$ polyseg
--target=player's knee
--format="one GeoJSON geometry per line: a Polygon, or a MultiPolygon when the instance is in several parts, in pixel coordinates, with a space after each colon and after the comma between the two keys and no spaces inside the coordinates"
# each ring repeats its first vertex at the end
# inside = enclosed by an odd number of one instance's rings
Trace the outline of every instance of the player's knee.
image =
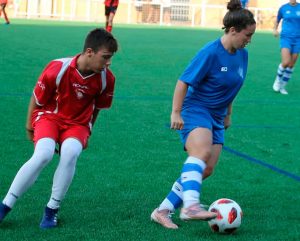
{"type": "Polygon", "coordinates": [[[69,166],[70,164],[71,166],[75,165],[78,158],[80,154],[80,152],[76,149],[71,146],[68,146],[64,148],[63,149],[61,152],[61,160],[64,160],[64,164],[69,166]]]}
{"type": "Polygon", "coordinates": [[[211,151],[210,149],[206,149],[204,148],[200,150],[192,151],[190,152],[190,156],[193,156],[204,161],[204,162],[208,162],[206,161],[209,160],[211,156],[211,151]]]}
{"type": "Polygon", "coordinates": [[[291,61],[289,60],[285,60],[281,62],[283,63],[281,64],[283,68],[286,68],[290,66],[291,65],[291,61]]]}
{"type": "Polygon", "coordinates": [[[49,149],[45,148],[46,149],[40,149],[37,151],[35,151],[33,157],[36,159],[34,160],[38,160],[41,166],[45,166],[46,165],[52,160],[54,153],[55,152],[49,149]]]}

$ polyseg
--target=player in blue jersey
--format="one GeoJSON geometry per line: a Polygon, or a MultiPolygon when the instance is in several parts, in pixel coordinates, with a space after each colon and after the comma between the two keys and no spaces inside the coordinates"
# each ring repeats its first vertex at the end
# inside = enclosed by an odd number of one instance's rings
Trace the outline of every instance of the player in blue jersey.
{"type": "Polygon", "coordinates": [[[282,94],[288,94],[286,86],[294,70],[295,65],[300,51],[300,4],[295,0],[290,0],[289,3],[282,5],[279,9],[277,17],[275,23],[273,32],[275,37],[279,36],[278,27],[280,22],[282,21],[282,27],[280,35],[281,61],[278,67],[277,71],[277,75],[275,81],[273,85],[273,90],[282,94]]]}
{"type": "Polygon", "coordinates": [[[241,3],[243,8],[247,8],[248,6],[248,4],[249,0],[240,0],[241,3]]]}
{"type": "Polygon", "coordinates": [[[256,28],[256,23],[253,15],[248,9],[243,9],[239,0],[230,0],[227,6],[228,11],[223,20],[224,35],[216,40],[209,43],[199,51],[180,77],[175,87],[171,117],[171,128],[179,131],[183,143],[188,155],[182,169],[181,175],[175,182],[171,191],[159,206],[151,213],[151,219],[166,228],[175,229],[179,227],[170,219],[170,214],[177,208],[183,205],[179,215],[182,220],[208,220],[216,218],[216,213],[207,211],[201,207],[200,202],[201,184],[203,179],[211,175],[220,155],[224,141],[224,135],[225,129],[231,125],[232,102],[242,86],[246,76],[248,61],[248,53],[245,47],[251,40],[256,28]]]}

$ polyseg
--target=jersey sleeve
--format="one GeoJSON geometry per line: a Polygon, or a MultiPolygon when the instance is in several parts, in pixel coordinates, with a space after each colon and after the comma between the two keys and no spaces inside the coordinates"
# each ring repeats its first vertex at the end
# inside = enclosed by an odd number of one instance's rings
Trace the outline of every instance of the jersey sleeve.
{"type": "Polygon", "coordinates": [[[205,77],[209,70],[212,63],[212,55],[210,51],[203,49],[202,48],[192,60],[183,73],[180,77],[179,79],[189,85],[194,86],[195,86],[201,82],[205,77]]]}
{"type": "Polygon", "coordinates": [[[279,23],[283,17],[283,11],[281,6],[278,11],[277,18],[277,23],[279,23]]]}
{"type": "Polygon", "coordinates": [[[34,88],[33,93],[35,97],[36,104],[40,106],[47,104],[48,100],[55,94],[56,88],[56,78],[58,73],[61,68],[62,63],[57,61],[51,61],[46,67],[43,71],[38,80],[34,88]]]}
{"type": "Polygon", "coordinates": [[[106,73],[107,79],[107,85],[105,89],[96,99],[96,107],[97,109],[101,109],[110,108],[112,104],[113,96],[114,92],[115,78],[111,71],[108,68],[106,73]]]}

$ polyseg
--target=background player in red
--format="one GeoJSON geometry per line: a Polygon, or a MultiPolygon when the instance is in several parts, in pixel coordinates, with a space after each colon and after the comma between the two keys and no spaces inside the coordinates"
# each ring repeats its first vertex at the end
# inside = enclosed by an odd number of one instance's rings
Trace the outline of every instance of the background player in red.
{"type": "Polygon", "coordinates": [[[38,80],[35,87],[29,104],[26,128],[29,139],[33,140],[35,144],[34,152],[31,158],[21,167],[13,181],[5,198],[0,204],[0,223],[13,207],[19,197],[35,182],[43,168],[51,161],[55,152],[56,145],[59,144],[60,154],[60,160],[54,175],[51,197],[45,209],[40,228],[51,228],[57,226],[57,215],[60,204],[64,197],[72,181],[75,171],[76,162],[83,149],[87,147],[87,142],[100,109],[110,107],[112,102],[114,88],[115,78],[111,71],[107,68],[111,63],[111,59],[118,48],[117,40],[110,33],[103,29],[98,28],[93,30],[87,35],[82,53],[74,57],[54,60],[49,63],[44,70],[38,80]]]}
{"type": "Polygon", "coordinates": [[[106,25],[106,30],[109,32],[111,32],[113,27],[113,20],[117,10],[119,2],[119,0],[105,0],[104,5],[105,3],[105,7],[106,25]]]}
{"type": "Polygon", "coordinates": [[[6,0],[0,0],[0,17],[1,15],[2,11],[6,22],[6,24],[10,24],[10,22],[7,16],[7,14],[5,10],[6,6],[8,1],[6,0]]]}

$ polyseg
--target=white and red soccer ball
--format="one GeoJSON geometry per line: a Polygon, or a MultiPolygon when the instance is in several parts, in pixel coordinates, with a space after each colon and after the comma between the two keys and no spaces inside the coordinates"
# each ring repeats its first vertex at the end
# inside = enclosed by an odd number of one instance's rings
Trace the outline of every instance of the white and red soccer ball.
{"type": "Polygon", "coordinates": [[[216,218],[209,221],[208,223],[212,231],[219,233],[225,233],[230,234],[234,232],[240,227],[242,219],[243,214],[241,208],[238,203],[237,203],[233,200],[226,198],[222,198],[217,200],[211,204],[208,210],[212,212],[218,213],[216,218]]]}

